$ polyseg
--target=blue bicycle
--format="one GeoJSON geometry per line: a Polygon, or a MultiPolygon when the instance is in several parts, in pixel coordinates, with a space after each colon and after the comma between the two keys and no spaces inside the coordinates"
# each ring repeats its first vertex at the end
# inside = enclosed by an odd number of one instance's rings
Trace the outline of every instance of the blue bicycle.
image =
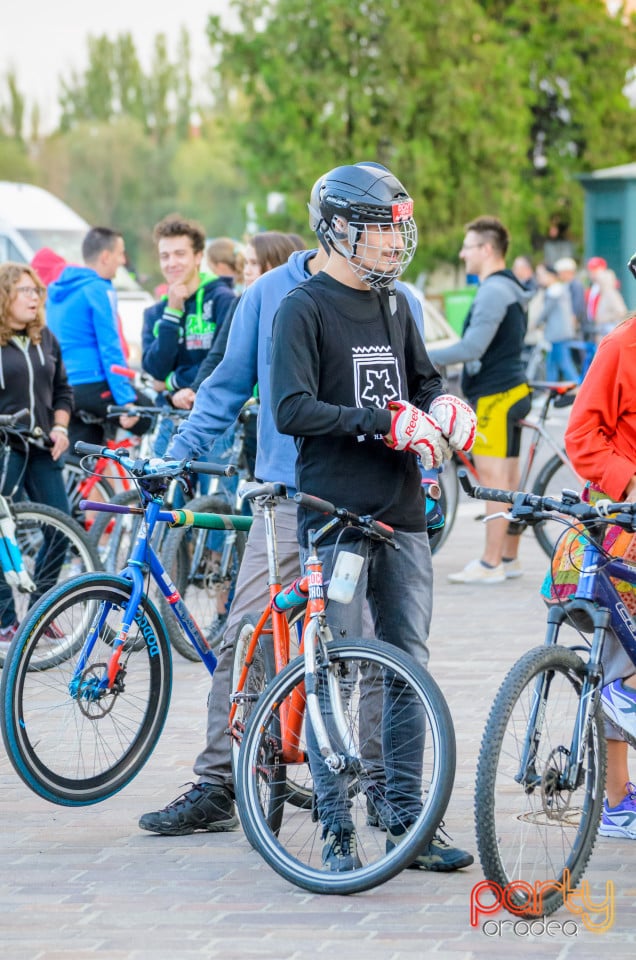
{"type": "Polygon", "coordinates": [[[636,667],[636,627],[613,581],[636,584],[636,567],[606,553],[601,544],[607,523],[636,532],[636,504],[601,501],[593,505],[582,501],[576,492],[564,490],[561,498],[541,497],[533,494],[472,487],[464,473],[461,484],[472,497],[510,504],[510,520],[530,525],[556,518],[570,527],[576,524],[586,542],[576,595],[549,609],[545,645],[528,651],[510,670],[495,698],[482,739],[478,763],[475,797],[476,832],[481,863],[486,879],[505,887],[514,881],[523,881],[507,892],[514,915],[536,919],[535,883],[546,884],[540,913],[547,916],[563,904],[568,889],[575,889],[585,870],[597,836],[603,805],[607,748],[600,700],[603,683],[602,653],[611,633],[619,640],[636,667]]]}
{"type": "Polygon", "coordinates": [[[166,626],[147,590],[152,579],[211,674],[218,661],[152,546],[153,535],[169,524],[200,523],[209,529],[248,528],[252,518],[205,515],[163,509],[163,495],[173,477],[183,477],[184,472],[230,475],[234,468],[204,463],[132,460],[123,452],[78,442],[77,453],[109,457],[124,467],[139,484],[143,506],[88,503],[90,509],[138,513],[142,519],[128,563],[120,575],[98,572],[80,575],[48,591],[26,616],[8,652],[0,688],[2,731],[8,754],[18,774],[40,797],[66,805],[94,803],[118,791],[134,777],[154,748],[163,727],[171,693],[172,663],[166,626]],[[39,668],[42,656],[48,655],[46,675],[39,668]]]}

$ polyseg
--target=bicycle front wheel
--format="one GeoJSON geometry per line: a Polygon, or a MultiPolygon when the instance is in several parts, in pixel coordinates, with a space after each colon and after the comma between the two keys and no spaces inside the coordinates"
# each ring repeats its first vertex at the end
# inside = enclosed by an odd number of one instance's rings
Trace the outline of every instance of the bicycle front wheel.
{"type": "MultiPolygon", "coordinates": [[[[568,489],[580,492],[583,482],[569,464],[563,462],[556,454],[547,461],[539,472],[533,487],[533,493],[540,496],[560,496],[563,489],[568,489]]],[[[555,520],[543,521],[532,525],[532,529],[540,545],[548,557],[552,558],[557,541],[566,528],[556,521],[560,514],[554,513],[555,520]]]]}
{"type": "MultiPolygon", "coordinates": [[[[486,878],[503,886],[516,880],[531,884],[549,881],[562,882],[567,869],[570,889],[576,888],[591,855],[602,811],[606,763],[606,743],[601,711],[595,711],[583,748],[583,762],[574,788],[567,785],[566,778],[570,770],[573,735],[580,723],[581,690],[585,672],[584,662],[574,651],[561,647],[544,647],[532,649],[513,666],[496,696],[483,736],[478,763],[475,798],[476,833],[481,864],[486,878]]],[[[563,904],[563,891],[558,888],[543,894],[542,914],[547,916],[563,904]]],[[[517,891],[513,897],[518,916],[536,917],[536,904],[517,891]]]]}
{"type": "Polygon", "coordinates": [[[325,827],[320,821],[320,811],[326,804],[323,788],[326,766],[316,772],[322,787],[317,786],[308,757],[304,711],[304,658],[295,659],[269,684],[251,714],[241,748],[236,773],[237,798],[242,824],[248,839],[275,871],[291,882],[311,892],[347,894],[369,889],[387,880],[412,863],[438,827],[450,797],[455,771],[455,740],[452,722],[444,697],[430,675],[411,658],[388,644],[363,640],[339,640],[328,644],[329,662],[319,663],[316,677],[317,689],[325,702],[328,673],[337,678],[349,741],[343,774],[329,774],[343,798],[347,819],[353,823],[360,866],[344,872],[326,872],[322,861],[325,827]],[[299,807],[289,801],[287,784],[301,782],[314,802],[299,807]],[[394,841],[388,848],[385,828],[389,828],[394,841]],[[396,739],[400,742],[400,752],[391,748],[396,739]],[[373,696],[372,686],[381,691],[380,698],[373,696]]]}
{"type": "Polygon", "coordinates": [[[0,686],[0,699],[2,732],[9,757],[20,778],[36,793],[49,801],[74,807],[99,802],[123,788],[144,765],[159,738],[168,709],[171,688],[172,666],[168,640],[157,610],[151,602],[143,598],[121,654],[114,683],[101,688],[113,650],[113,640],[120,629],[123,609],[130,599],[131,583],[102,573],[82,576],[47,594],[27,618],[10,647],[0,686]],[[36,668],[41,649],[53,647],[60,637],[68,637],[77,654],[59,661],[44,673],[36,668]],[[96,634],[91,648],[87,650],[83,643],[90,633],[96,634]]]}
{"type": "MultiPolygon", "coordinates": [[[[35,591],[31,593],[23,592],[16,587],[9,586],[0,571],[0,621],[4,626],[13,622],[22,623],[29,611],[48,589],[77,575],[99,570],[101,566],[98,555],[81,526],[64,512],[44,504],[26,502],[13,504],[11,508],[15,524],[16,539],[24,568],[35,585],[35,591]]],[[[41,649],[33,659],[33,669],[46,669],[57,657],[65,655],[67,643],[61,636],[56,644],[51,644],[47,650],[41,649]]],[[[4,663],[7,651],[0,648],[0,666],[4,663]]]]}

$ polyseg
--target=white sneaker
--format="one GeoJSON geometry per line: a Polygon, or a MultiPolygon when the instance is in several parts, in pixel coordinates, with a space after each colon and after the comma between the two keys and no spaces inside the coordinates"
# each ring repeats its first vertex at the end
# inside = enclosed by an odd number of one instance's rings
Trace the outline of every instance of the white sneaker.
{"type": "Polygon", "coordinates": [[[480,559],[476,559],[467,564],[463,570],[457,573],[448,575],[448,580],[453,583],[457,583],[470,584],[475,583],[496,584],[505,582],[506,578],[503,562],[492,568],[485,566],[480,559]]]}
{"type": "Polygon", "coordinates": [[[502,561],[502,564],[506,579],[515,579],[521,577],[523,574],[523,569],[518,558],[506,561],[502,561]]]}

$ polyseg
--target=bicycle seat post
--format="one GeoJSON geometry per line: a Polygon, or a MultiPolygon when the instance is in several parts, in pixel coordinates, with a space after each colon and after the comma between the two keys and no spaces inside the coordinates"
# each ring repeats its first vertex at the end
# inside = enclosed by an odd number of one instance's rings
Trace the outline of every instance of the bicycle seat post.
{"type": "Polygon", "coordinates": [[[262,505],[264,515],[265,531],[267,549],[268,571],[268,581],[270,588],[270,595],[272,595],[271,587],[274,586],[280,588],[281,582],[275,516],[275,500],[272,498],[268,498],[262,505]]]}

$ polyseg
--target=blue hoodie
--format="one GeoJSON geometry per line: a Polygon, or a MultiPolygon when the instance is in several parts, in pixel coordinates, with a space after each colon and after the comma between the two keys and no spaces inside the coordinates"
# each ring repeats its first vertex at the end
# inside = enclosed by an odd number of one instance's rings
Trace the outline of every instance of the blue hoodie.
{"type": "MultiPolygon", "coordinates": [[[[294,251],[286,263],[267,272],[244,292],[234,313],[225,355],[210,377],[204,381],[197,392],[193,409],[189,417],[180,427],[169,448],[168,455],[176,458],[201,459],[211,447],[214,440],[234,423],[243,404],[252,396],[255,384],[259,385],[260,405],[255,476],[263,482],[283,481],[292,492],[295,488],[295,467],[297,451],[293,437],[280,434],[275,426],[271,409],[270,373],[273,319],[283,298],[311,275],[306,265],[317,251],[294,251]]],[[[422,330],[422,316],[420,304],[402,284],[418,326],[422,330]]]]}
{"type": "Polygon", "coordinates": [[[136,395],[129,379],[111,372],[111,365],[127,366],[118,332],[116,294],[111,281],[101,277],[90,267],[67,266],[56,281],[48,286],[46,315],[47,325],[58,339],[71,386],[107,381],[115,404],[135,402],[136,395]]]}

